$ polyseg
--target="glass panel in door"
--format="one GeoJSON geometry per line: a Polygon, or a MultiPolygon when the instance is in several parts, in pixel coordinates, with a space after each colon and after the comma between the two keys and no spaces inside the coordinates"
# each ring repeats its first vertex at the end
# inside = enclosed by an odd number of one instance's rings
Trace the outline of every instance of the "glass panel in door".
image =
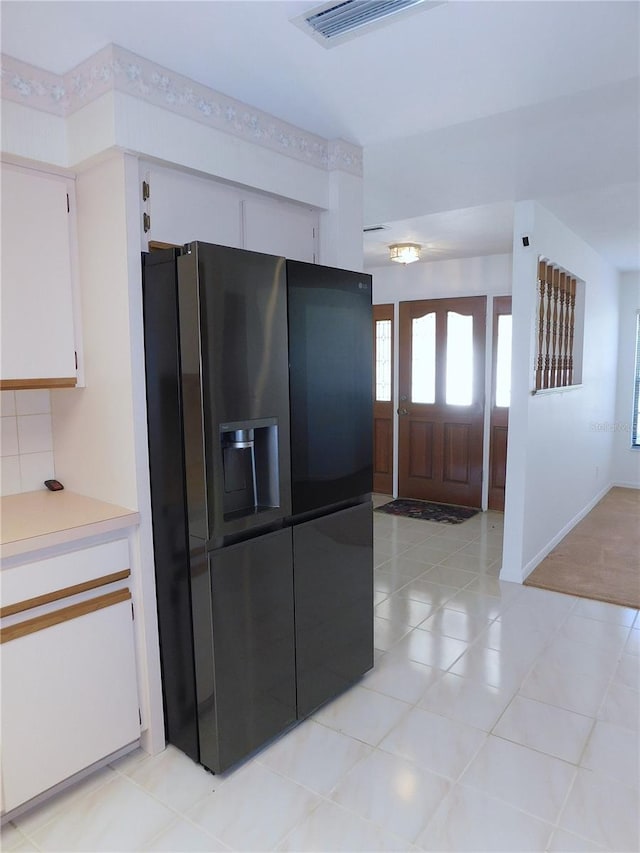
{"type": "Polygon", "coordinates": [[[512,336],[512,318],[510,314],[497,314],[497,343],[496,366],[496,383],[495,406],[500,407],[509,407],[511,392],[511,358],[512,336]]]}
{"type": "Polygon", "coordinates": [[[411,402],[421,404],[433,404],[435,400],[436,358],[436,312],[432,312],[412,320],[412,336],[411,345],[412,359],[411,382],[411,402]]]}
{"type": "Polygon", "coordinates": [[[393,445],[393,398],[394,394],[393,381],[394,311],[393,304],[373,305],[374,386],[373,396],[373,491],[379,494],[391,495],[393,491],[393,464],[394,460],[393,445]]]}
{"type": "Polygon", "coordinates": [[[505,501],[508,423],[511,389],[511,355],[512,333],[511,296],[493,298],[493,328],[492,403],[490,415],[490,441],[489,464],[488,509],[504,511],[505,501]]]}
{"type": "Polygon", "coordinates": [[[391,341],[392,321],[388,319],[375,321],[375,401],[380,402],[391,402],[391,341]]]}
{"type": "Polygon", "coordinates": [[[474,358],[473,347],[473,316],[448,311],[447,319],[445,401],[447,405],[468,406],[473,403],[474,358]]]}

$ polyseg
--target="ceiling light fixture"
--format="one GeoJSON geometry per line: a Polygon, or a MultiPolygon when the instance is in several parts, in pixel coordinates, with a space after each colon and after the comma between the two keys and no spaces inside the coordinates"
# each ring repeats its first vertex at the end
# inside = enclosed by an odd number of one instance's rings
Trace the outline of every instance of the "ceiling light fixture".
{"type": "Polygon", "coordinates": [[[407,264],[420,260],[421,245],[414,243],[398,243],[389,246],[389,256],[390,260],[400,263],[407,264]]]}

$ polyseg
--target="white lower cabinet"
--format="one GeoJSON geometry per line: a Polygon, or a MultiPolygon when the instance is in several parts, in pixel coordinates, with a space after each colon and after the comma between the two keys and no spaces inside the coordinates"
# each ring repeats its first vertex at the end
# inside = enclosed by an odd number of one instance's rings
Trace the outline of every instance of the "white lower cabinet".
{"type": "MultiPolygon", "coordinates": [[[[93,589],[68,596],[74,587],[57,590],[68,594],[41,606],[35,598],[24,602],[36,605],[3,621],[0,661],[2,682],[1,710],[3,811],[10,811],[78,772],[138,739],[140,735],[140,725],[131,598],[130,590],[120,582],[115,590],[111,582],[96,588],[93,578],[93,589]]],[[[26,564],[20,570],[26,573],[33,567],[26,564]]],[[[32,565],[37,568],[48,561],[32,565]]]]}

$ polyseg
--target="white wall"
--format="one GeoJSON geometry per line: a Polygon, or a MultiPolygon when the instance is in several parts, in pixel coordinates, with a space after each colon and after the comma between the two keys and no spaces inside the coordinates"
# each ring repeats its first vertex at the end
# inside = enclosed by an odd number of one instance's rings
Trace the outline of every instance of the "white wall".
{"type": "Polygon", "coordinates": [[[44,162],[61,167],[68,167],[67,123],[64,117],[33,109],[4,99],[1,104],[1,140],[2,152],[31,160],[44,162]]]}
{"type": "Polygon", "coordinates": [[[636,320],[640,307],[640,271],[621,273],[619,277],[619,303],[620,309],[619,326],[618,375],[615,422],[611,425],[614,435],[613,482],[618,485],[636,488],[640,488],[640,449],[631,447],[631,424],[634,389],[634,370],[636,339],[636,320]]]}
{"type": "Polygon", "coordinates": [[[408,265],[397,264],[367,269],[373,276],[373,300],[375,304],[395,303],[412,300],[482,295],[508,295],[511,291],[512,262],[510,254],[503,254],[439,261],[419,262],[408,265]]]}
{"type": "MultiPolygon", "coordinates": [[[[399,365],[398,361],[399,341],[398,302],[425,299],[487,295],[487,340],[485,354],[485,401],[491,399],[492,320],[492,296],[511,294],[512,255],[504,254],[430,262],[419,262],[409,265],[395,264],[366,270],[373,275],[373,304],[394,304],[394,416],[394,460],[394,495],[398,495],[398,385],[399,365]]],[[[487,405],[485,415],[483,457],[483,469],[489,471],[489,408],[487,405]]],[[[482,505],[486,509],[488,496],[488,478],[483,482],[482,505]]]]}
{"type": "Polygon", "coordinates": [[[335,170],[329,174],[329,195],[325,207],[327,208],[321,215],[319,249],[319,262],[325,265],[335,266],[356,271],[363,270],[363,182],[361,177],[335,170]]]}
{"type": "Polygon", "coordinates": [[[514,222],[512,395],[508,445],[504,551],[501,578],[521,582],[608,489],[612,481],[613,434],[598,425],[614,421],[618,339],[618,274],[585,243],[540,205],[534,202],[521,202],[516,205],[514,222]],[[531,395],[534,377],[537,263],[540,254],[586,281],[584,340],[583,385],[577,389],[531,395]],[[529,248],[522,247],[523,234],[529,235],[529,248]]]}
{"type": "Polygon", "coordinates": [[[76,182],[79,253],[79,275],[81,292],[86,388],[52,391],[55,464],[58,477],[74,492],[138,510],[135,474],[129,309],[124,165],[122,154],[117,156],[79,175],[76,182]]]}
{"type": "Polygon", "coordinates": [[[53,450],[50,392],[45,389],[40,390],[0,391],[0,423],[1,427],[0,448],[0,496],[42,489],[44,480],[54,478],[55,474],[53,450]]]}
{"type": "Polygon", "coordinates": [[[229,181],[323,208],[329,207],[328,180],[329,172],[179,115],[117,91],[114,95],[117,145],[122,148],[143,153],[149,157],[188,168],[229,181]]]}
{"type": "Polygon", "coordinates": [[[146,425],[140,255],[138,162],[129,155],[117,154],[77,175],[76,189],[86,388],[51,391],[56,476],[75,492],[140,511],[141,524],[131,539],[137,661],[144,746],[153,753],[164,746],[164,738],[150,513],[146,425]]]}

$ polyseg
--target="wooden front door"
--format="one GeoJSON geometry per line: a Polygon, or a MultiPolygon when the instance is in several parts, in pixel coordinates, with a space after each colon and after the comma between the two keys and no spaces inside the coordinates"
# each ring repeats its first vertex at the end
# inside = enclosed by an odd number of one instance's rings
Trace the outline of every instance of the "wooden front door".
{"type": "Polygon", "coordinates": [[[374,355],[373,386],[373,447],[374,453],[373,476],[373,490],[377,493],[391,495],[393,491],[393,362],[394,308],[393,304],[373,305],[373,349],[374,355]]]}
{"type": "Polygon", "coordinates": [[[505,495],[508,423],[510,399],[511,357],[511,296],[493,298],[493,360],[492,395],[490,421],[490,443],[488,509],[504,511],[505,495]]]}
{"type": "Polygon", "coordinates": [[[486,310],[486,297],[464,297],[399,303],[399,496],[476,507],[481,507],[484,404],[484,381],[486,310]]]}

